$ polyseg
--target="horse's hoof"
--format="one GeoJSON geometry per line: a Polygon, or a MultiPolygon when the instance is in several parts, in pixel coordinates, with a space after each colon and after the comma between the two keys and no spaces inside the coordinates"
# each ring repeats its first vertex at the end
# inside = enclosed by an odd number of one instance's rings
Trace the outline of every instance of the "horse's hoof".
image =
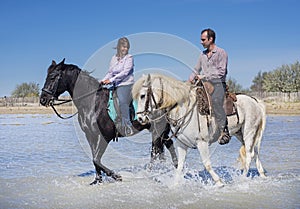
{"type": "Polygon", "coordinates": [[[219,188],[223,188],[225,186],[223,182],[220,180],[218,180],[215,185],[219,188]]]}
{"type": "Polygon", "coordinates": [[[151,162],[147,164],[146,163],[145,169],[149,171],[151,171],[153,167],[153,160],[151,160],[151,162]]]}
{"type": "Polygon", "coordinates": [[[122,181],[122,176],[118,174],[112,174],[112,176],[111,176],[114,180],[118,181],[122,181]]]}
{"type": "Polygon", "coordinates": [[[176,170],[178,167],[178,161],[174,161],[173,164],[176,170]]]}
{"type": "Polygon", "coordinates": [[[94,185],[101,184],[102,183],[102,179],[97,178],[96,177],[94,181],[90,183],[90,185],[94,185]]]}
{"type": "Polygon", "coordinates": [[[266,178],[268,177],[264,174],[266,173],[264,173],[258,174],[261,176],[259,177],[266,178]]]}

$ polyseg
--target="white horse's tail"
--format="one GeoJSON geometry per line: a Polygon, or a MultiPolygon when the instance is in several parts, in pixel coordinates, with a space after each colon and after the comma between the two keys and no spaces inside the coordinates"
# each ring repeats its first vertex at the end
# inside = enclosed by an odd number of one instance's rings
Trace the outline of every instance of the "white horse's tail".
{"type": "Polygon", "coordinates": [[[258,101],[259,105],[260,109],[261,107],[262,114],[261,123],[259,129],[258,134],[256,138],[256,148],[254,150],[256,158],[256,166],[261,177],[266,177],[264,168],[263,167],[259,157],[260,147],[263,134],[264,131],[266,126],[266,109],[264,103],[262,101],[258,101]]]}
{"type": "Polygon", "coordinates": [[[262,116],[258,132],[256,138],[256,142],[255,142],[257,149],[257,154],[259,154],[260,147],[262,138],[266,125],[266,110],[265,105],[262,101],[258,100],[257,101],[258,103],[262,113],[262,116]]]}

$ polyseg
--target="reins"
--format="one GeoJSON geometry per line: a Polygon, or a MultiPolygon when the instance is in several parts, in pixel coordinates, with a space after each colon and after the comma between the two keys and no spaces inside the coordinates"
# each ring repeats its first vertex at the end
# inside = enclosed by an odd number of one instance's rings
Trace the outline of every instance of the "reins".
{"type": "Polygon", "coordinates": [[[57,99],[54,101],[62,101],[59,103],[50,104],[51,107],[59,118],[64,119],[69,119],[73,117],[77,114],[78,114],[78,111],[72,115],[67,117],[60,116],[62,115],[56,110],[54,106],[58,106],[64,104],[74,101],[82,99],[91,95],[98,91],[100,88],[99,86],[99,88],[86,94],[75,99],[57,99]]]}
{"type": "MultiPolygon", "coordinates": [[[[185,125],[189,123],[192,117],[192,116],[196,103],[195,101],[192,105],[192,106],[181,118],[177,119],[176,120],[171,118],[167,115],[166,118],[169,124],[172,123],[176,128],[175,132],[172,131],[172,129],[171,128],[172,135],[170,138],[174,137],[177,138],[177,135],[180,129],[185,125]],[[190,116],[188,120],[185,120],[189,114],[190,116]]],[[[188,107],[190,104],[190,99],[189,102],[188,107]]],[[[169,113],[171,111],[170,109],[169,113]]]]}
{"type": "MultiPolygon", "coordinates": [[[[67,117],[60,116],[62,115],[58,113],[54,106],[54,104],[50,104],[50,105],[58,117],[62,119],[69,119],[75,116],[78,112],[78,111],[72,115],[67,117]]],[[[64,103],[59,103],[61,104],[56,104],[59,105],[64,103]]]]}
{"type": "MultiPolygon", "coordinates": [[[[151,122],[154,122],[161,119],[161,118],[165,117],[168,123],[170,124],[174,124],[177,128],[175,132],[172,131],[172,136],[168,138],[170,139],[176,136],[180,129],[191,120],[192,114],[192,112],[196,104],[196,101],[189,110],[180,118],[176,120],[169,117],[169,113],[179,104],[176,103],[167,110],[160,116],[154,119],[150,119],[148,116],[148,120],[151,122]],[[190,117],[187,121],[186,119],[190,113],[190,117]]],[[[159,109],[159,108],[163,103],[163,96],[164,98],[163,89],[163,84],[161,78],[160,79],[161,93],[161,97],[159,101],[160,102],[156,102],[153,92],[150,80],[148,77],[148,85],[143,87],[147,87],[146,99],[145,106],[144,110],[140,112],[137,112],[137,114],[144,114],[148,115],[150,113],[149,108],[150,107],[152,102],[154,103],[155,109],[159,109]]],[[[189,106],[190,104],[190,99],[188,105],[189,106]]]]}

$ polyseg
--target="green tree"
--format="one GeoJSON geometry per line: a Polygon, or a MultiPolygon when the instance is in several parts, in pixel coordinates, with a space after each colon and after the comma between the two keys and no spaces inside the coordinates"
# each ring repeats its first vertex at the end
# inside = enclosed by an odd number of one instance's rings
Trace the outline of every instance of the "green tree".
{"type": "Polygon", "coordinates": [[[17,85],[15,89],[12,93],[12,96],[15,97],[38,97],[39,95],[39,84],[32,82],[28,83],[23,83],[19,85],[17,85]]]}
{"type": "Polygon", "coordinates": [[[269,92],[283,92],[285,93],[296,92],[300,91],[300,65],[298,61],[294,64],[290,65],[283,65],[280,67],[272,71],[267,73],[264,79],[263,85],[263,89],[269,92]]]}
{"type": "Polygon", "coordinates": [[[264,72],[259,71],[257,75],[257,77],[256,75],[252,81],[253,84],[250,87],[251,91],[258,92],[260,93],[263,92],[263,85],[265,78],[267,74],[268,73],[264,72]]]}
{"type": "Polygon", "coordinates": [[[296,63],[291,65],[291,70],[294,75],[295,80],[294,81],[295,90],[298,92],[299,90],[300,92],[300,64],[298,60],[296,63]]]}
{"type": "Polygon", "coordinates": [[[230,92],[241,93],[241,92],[245,92],[245,91],[242,86],[243,85],[238,84],[236,80],[230,77],[226,80],[228,81],[226,82],[228,86],[230,92]]]}

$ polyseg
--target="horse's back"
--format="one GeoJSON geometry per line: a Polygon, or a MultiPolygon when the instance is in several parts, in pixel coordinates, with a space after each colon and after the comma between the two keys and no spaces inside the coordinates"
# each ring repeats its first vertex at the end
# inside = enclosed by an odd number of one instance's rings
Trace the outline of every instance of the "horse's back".
{"type": "Polygon", "coordinates": [[[263,113],[265,112],[265,106],[263,102],[258,99],[257,98],[242,94],[238,94],[237,97],[237,105],[248,111],[251,111],[263,113]]]}
{"type": "Polygon", "coordinates": [[[244,123],[244,128],[245,126],[249,128],[251,127],[260,126],[263,131],[265,126],[266,120],[266,116],[265,107],[264,103],[260,100],[256,98],[246,95],[242,94],[238,94],[237,96],[237,100],[236,104],[237,104],[238,113],[240,120],[241,123],[244,123]]]}

